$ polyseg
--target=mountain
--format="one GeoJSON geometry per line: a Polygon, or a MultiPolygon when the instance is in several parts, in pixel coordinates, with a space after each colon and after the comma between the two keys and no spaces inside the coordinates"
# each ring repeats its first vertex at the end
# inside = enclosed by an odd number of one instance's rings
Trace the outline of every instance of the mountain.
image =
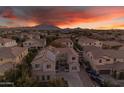
{"type": "Polygon", "coordinates": [[[62,29],[58,27],[53,25],[47,24],[41,24],[33,27],[38,30],[60,30],[62,29]]]}

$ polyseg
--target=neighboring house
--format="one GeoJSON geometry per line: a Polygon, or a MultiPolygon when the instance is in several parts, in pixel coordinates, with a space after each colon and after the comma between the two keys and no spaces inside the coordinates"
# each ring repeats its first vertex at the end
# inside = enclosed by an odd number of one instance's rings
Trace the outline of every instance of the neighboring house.
{"type": "Polygon", "coordinates": [[[50,44],[56,47],[62,47],[73,48],[73,41],[71,39],[67,38],[62,38],[54,40],[54,41],[50,44]]]}
{"type": "Polygon", "coordinates": [[[78,40],[78,44],[83,47],[86,46],[91,46],[102,47],[102,42],[98,40],[94,39],[92,39],[85,37],[80,37],[78,40]]]}
{"type": "Polygon", "coordinates": [[[32,76],[36,79],[40,79],[38,80],[45,81],[50,80],[54,78],[57,78],[57,73],[63,72],[67,73],[72,72],[79,72],[80,70],[79,66],[80,68],[80,66],[78,62],[78,54],[71,48],[57,48],[50,46],[40,52],[39,53],[32,62],[31,65],[32,63],[32,76]]]}
{"type": "Polygon", "coordinates": [[[29,39],[41,39],[41,35],[38,33],[39,34],[34,33],[30,33],[28,36],[29,39]]]}
{"type": "Polygon", "coordinates": [[[121,72],[124,71],[124,67],[121,65],[124,65],[124,51],[115,50],[109,49],[104,49],[96,47],[84,47],[84,52],[83,56],[84,54],[84,59],[87,61],[89,61],[93,69],[97,71],[98,73],[103,74],[110,74],[110,76],[113,72],[117,71],[115,72],[119,73],[121,72]]]}
{"type": "Polygon", "coordinates": [[[116,48],[117,47],[118,48],[122,46],[123,44],[119,42],[113,41],[103,41],[103,48],[116,48]]]}
{"type": "Polygon", "coordinates": [[[20,64],[22,60],[28,53],[28,49],[27,48],[19,47],[2,47],[4,48],[0,48],[0,75],[4,75],[4,72],[8,70],[13,68],[16,64],[20,64]]]}
{"type": "Polygon", "coordinates": [[[119,50],[124,50],[124,46],[120,46],[122,47],[119,47],[119,50]]]}
{"type": "Polygon", "coordinates": [[[119,37],[118,35],[118,40],[124,41],[124,35],[120,35],[119,37]]]}
{"type": "Polygon", "coordinates": [[[28,39],[30,40],[26,40],[24,43],[23,41],[23,47],[25,47],[29,49],[38,49],[42,48],[46,46],[46,40],[44,39],[28,39]]]}
{"type": "Polygon", "coordinates": [[[17,46],[17,44],[15,40],[4,38],[0,38],[0,47],[10,47],[17,46]]]}
{"type": "Polygon", "coordinates": [[[27,37],[30,37],[30,34],[25,32],[26,33],[23,32],[19,34],[16,34],[17,37],[21,39],[30,39],[27,37]]]}

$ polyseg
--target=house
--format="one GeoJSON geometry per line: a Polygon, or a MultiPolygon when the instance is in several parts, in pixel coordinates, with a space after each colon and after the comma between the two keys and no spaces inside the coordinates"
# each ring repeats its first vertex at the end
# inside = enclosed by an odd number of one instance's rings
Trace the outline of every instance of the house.
{"type": "Polygon", "coordinates": [[[123,71],[124,71],[124,66],[123,68],[124,64],[124,51],[116,50],[108,49],[104,49],[96,47],[91,46],[89,47],[84,47],[84,51],[83,56],[86,61],[90,62],[91,65],[93,69],[97,71],[98,73],[103,74],[108,74],[112,75],[114,71],[115,72],[118,73],[118,74],[123,71]]]}
{"type": "Polygon", "coordinates": [[[85,37],[80,37],[78,40],[78,44],[83,47],[86,46],[91,46],[102,47],[102,42],[96,39],[92,39],[85,37]]]}
{"type": "Polygon", "coordinates": [[[57,78],[58,75],[56,74],[63,72],[68,73],[75,72],[79,72],[80,70],[79,66],[80,68],[80,66],[78,62],[78,54],[71,48],[57,48],[50,46],[46,48],[45,49],[40,51],[39,53],[34,59],[31,64],[32,64],[32,77],[35,79],[42,81],[46,81],[51,80],[55,78],[57,78]]]}
{"type": "Polygon", "coordinates": [[[119,42],[113,41],[102,41],[103,43],[103,48],[118,48],[122,46],[123,44],[119,42]]]}
{"type": "Polygon", "coordinates": [[[60,38],[55,40],[50,44],[53,46],[58,47],[62,47],[73,48],[73,41],[71,39],[67,38],[60,38]]]}
{"type": "Polygon", "coordinates": [[[30,33],[27,37],[30,39],[42,39],[41,36],[43,36],[39,33],[30,33]]]}
{"type": "Polygon", "coordinates": [[[27,37],[30,37],[30,34],[25,32],[21,32],[21,33],[18,34],[18,32],[16,35],[18,38],[23,39],[30,39],[27,37]]]}
{"type": "Polygon", "coordinates": [[[37,80],[42,81],[46,81],[54,79],[56,77],[56,73],[55,68],[56,62],[55,61],[50,59],[50,58],[47,57],[47,51],[48,53],[47,49],[40,51],[36,57],[34,59],[31,64],[32,64],[32,77],[37,80]]]}
{"type": "Polygon", "coordinates": [[[28,53],[28,49],[27,48],[19,47],[3,47],[1,48],[0,49],[0,75],[4,75],[4,72],[10,69],[14,69],[13,68],[16,64],[20,64],[22,60],[28,53]]]}
{"type": "Polygon", "coordinates": [[[80,66],[78,60],[79,62],[79,56],[77,52],[72,48],[57,48],[57,49],[60,53],[57,58],[58,58],[57,61],[57,65],[58,69],[57,70],[61,72],[62,71],[76,72],[79,72],[80,70],[80,66]],[[66,66],[61,67],[63,66],[61,65],[65,65],[66,66]],[[63,69],[61,69],[62,67],[63,69]]]}
{"type": "Polygon", "coordinates": [[[4,38],[0,38],[0,47],[10,47],[17,46],[17,44],[15,40],[4,38]]]}
{"type": "Polygon", "coordinates": [[[120,46],[122,47],[119,47],[119,50],[124,50],[124,46],[120,46]]]}
{"type": "Polygon", "coordinates": [[[123,41],[124,41],[124,35],[120,35],[119,37],[118,35],[118,40],[123,41]]]}
{"type": "Polygon", "coordinates": [[[46,46],[46,40],[44,39],[29,39],[24,42],[23,43],[23,47],[25,47],[29,49],[38,49],[42,48],[46,46]]]}

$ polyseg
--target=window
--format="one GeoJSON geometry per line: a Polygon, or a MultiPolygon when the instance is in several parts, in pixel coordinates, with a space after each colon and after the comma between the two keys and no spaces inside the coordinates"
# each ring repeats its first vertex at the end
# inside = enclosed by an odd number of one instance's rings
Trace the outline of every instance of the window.
{"type": "Polygon", "coordinates": [[[36,80],[39,80],[39,76],[36,76],[36,80]]]}
{"type": "Polygon", "coordinates": [[[39,64],[35,64],[35,68],[39,68],[41,66],[39,64]]]}
{"type": "Polygon", "coordinates": [[[50,76],[48,74],[47,76],[47,80],[50,80],[50,76]]]}
{"type": "Polygon", "coordinates": [[[72,56],[72,60],[75,60],[77,58],[73,57],[72,56]]]}
{"type": "Polygon", "coordinates": [[[1,43],[2,47],[4,44],[5,43],[1,43]]]}
{"type": "Polygon", "coordinates": [[[106,59],[106,61],[110,61],[110,59],[106,59]]]}
{"type": "Polygon", "coordinates": [[[31,43],[28,44],[31,45],[31,43]]]}
{"type": "Polygon", "coordinates": [[[74,66],[73,65],[72,70],[76,70],[77,68],[78,67],[74,66]]]}
{"type": "Polygon", "coordinates": [[[2,57],[0,60],[1,61],[3,61],[2,57]]]}
{"type": "Polygon", "coordinates": [[[24,45],[27,45],[27,43],[24,43],[24,45]]]}
{"type": "Polygon", "coordinates": [[[45,80],[45,76],[42,76],[42,80],[45,80]]]}
{"type": "Polygon", "coordinates": [[[114,61],[116,61],[116,58],[114,58],[114,61]]]}
{"type": "Polygon", "coordinates": [[[100,58],[99,63],[102,63],[102,60],[100,58]]]}
{"type": "Polygon", "coordinates": [[[69,45],[68,41],[66,44],[69,45]]]}
{"type": "Polygon", "coordinates": [[[48,70],[49,69],[51,68],[51,65],[48,65],[46,66],[48,70]]]}
{"type": "Polygon", "coordinates": [[[90,56],[92,60],[92,58],[94,57],[90,56]]]}

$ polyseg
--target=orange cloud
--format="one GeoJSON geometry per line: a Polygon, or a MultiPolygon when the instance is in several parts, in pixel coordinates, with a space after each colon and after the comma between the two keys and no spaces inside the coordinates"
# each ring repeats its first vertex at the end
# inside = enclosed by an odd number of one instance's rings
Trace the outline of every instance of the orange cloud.
{"type": "Polygon", "coordinates": [[[7,7],[7,8],[4,9],[0,14],[1,17],[11,19],[16,19],[17,18],[12,9],[12,8],[7,7]]]}
{"type": "MultiPolygon", "coordinates": [[[[33,26],[44,23],[56,25],[62,27],[72,27],[76,25],[79,26],[81,24],[90,23],[95,24],[97,22],[109,21],[113,21],[114,19],[123,18],[124,16],[124,7],[76,7],[72,6],[74,7],[11,7],[3,9],[1,13],[0,11],[0,16],[6,19],[9,19],[9,21],[12,21],[13,25],[18,26],[33,26]],[[18,10],[18,12],[13,10],[18,10]]],[[[114,24],[110,24],[109,27],[101,24],[100,28],[107,28],[118,27],[123,28],[116,24],[113,25],[117,25],[118,26],[110,26],[114,24]]]]}
{"type": "Polygon", "coordinates": [[[99,29],[124,29],[124,24],[122,23],[115,24],[117,23],[113,24],[107,25],[99,27],[97,28],[99,29]]]}

